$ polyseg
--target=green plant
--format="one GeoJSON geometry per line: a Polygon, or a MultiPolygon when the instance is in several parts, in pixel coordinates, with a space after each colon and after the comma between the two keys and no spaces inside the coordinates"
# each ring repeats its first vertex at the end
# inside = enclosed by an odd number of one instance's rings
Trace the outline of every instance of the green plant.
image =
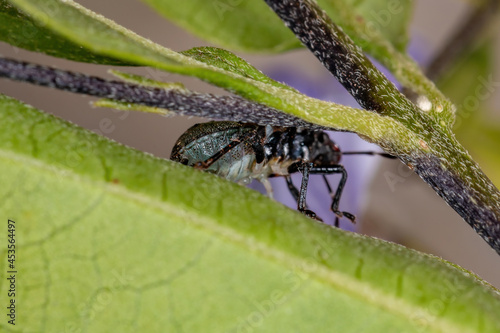
{"type": "MultiPolygon", "coordinates": [[[[500,303],[495,289],[450,263],[385,242],[333,229],[314,222],[251,191],[212,176],[117,145],[88,132],[41,113],[10,98],[1,97],[0,164],[6,215],[18,223],[19,266],[24,266],[25,278],[19,280],[19,326],[22,331],[122,330],[191,331],[329,331],[332,327],[346,332],[367,329],[371,331],[498,331],[500,324],[496,317],[500,303]]],[[[453,106],[403,51],[406,42],[396,30],[387,29],[380,33],[369,29],[358,8],[341,0],[320,2],[358,45],[388,67],[402,84],[432,104],[426,112],[404,97],[313,2],[303,0],[304,7],[283,7],[280,1],[267,2],[317,54],[368,111],[312,99],[261,74],[241,59],[224,50],[203,47],[178,54],[142,38],[72,2],[53,0],[0,0],[2,39],[16,46],[81,61],[108,64],[144,65],[199,78],[229,90],[244,98],[198,94],[183,88],[120,73],[116,74],[132,84],[114,82],[111,90],[75,84],[87,78],[6,60],[1,65],[3,76],[104,97],[100,105],[167,113],[156,106],[191,114],[201,114],[221,119],[240,119],[317,126],[356,132],[399,157],[431,185],[498,252],[498,192],[457,141],[450,128],[454,118],[453,106]],[[336,54],[324,52],[318,33],[334,39],[336,54]],[[42,38],[27,40],[22,37],[29,30],[42,38]],[[301,23],[312,24],[309,31],[301,23]],[[304,20],[291,20],[294,14],[304,20]]],[[[243,38],[234,27],[234,22],[207,33],[209,37],[248,49],[287,49],[297,45],[293,37],[261,2],[241,2],[243,10],[270,16],[263,20],[278,32],[267,39],[243,38]],[[254,40],[269,42],[264,45],[253,45],[254,40]]],[[[165,1],[146,1],[159,10],[177,8],[174,18],[191,17],[192,10],[165,1]]],[[[212,2],[192,1],[201,8],[222,10],[212,2]]],[[[203,26],[215,16],[207,11],[203,26]]],[[[2,327],[14,331],[18,328],[2,322],[2,327]]]]}

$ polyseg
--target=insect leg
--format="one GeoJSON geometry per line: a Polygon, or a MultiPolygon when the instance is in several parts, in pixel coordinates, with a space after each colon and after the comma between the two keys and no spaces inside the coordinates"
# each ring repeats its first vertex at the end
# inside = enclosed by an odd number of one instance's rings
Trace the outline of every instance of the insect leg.
{"type": "Polygon", "coordinates": [[[336,215],[335,225],[338,226],[338,218],[345,216],[348,219],[355,224],[355,216],[351,213],[339,211],[338,207],[341,196],[345,185],[347,180],[347,173],[345,169],[342,165],[335,165],[337,166],[324,167],[312,168],[310,173],[317,173],[322,174],[329,192],[332,199],[331,209],[336,215]],[[332,189],[325,175],[326,174],[333,174],[336,173],[340,173],[342,176],[336,191],[333,193],[332,189]]]}
{"type": "Polygon", "coordinates": [[[312,163],[304,163],[299,167],[299,171],[303,173],[301,185],[298,202],[298,211],[312,218],[317,220],[322,221],[315,213],[310,210],[306,209],[306,197],[310,171],[313,166],[312,163]]]}
{"type": "Polygon", "coordinates": [[[265,178],[263,177],[258,179],[264,186],[266,190],[266,192],[269,197],[269,198],[273,199],[273,190],[272,186],[268,178],[265,178]]]}
{"type": "MultiPolygon", "coordinates": [[[[329,193],[333,200],[333,192],[331,187],[329,183],[327,177],[326,179],[326,175],[323,174],[322,176],[324,180],[327,187],[329,193]]],[[[335,227],[339,227],[339,218],[336,214],[334,225],[335,227]]],[[[334,210],[331,207],[332,211],[334,210]]]]}
{"type": "Polygon", "coordinates": [[[295,186],[292,181],[292,180],[291,176],[285,176],[285,179],[289,190],[294,199],[298,202],[299,200],[299,195],[300,197],[299,191],[295,186]]]}

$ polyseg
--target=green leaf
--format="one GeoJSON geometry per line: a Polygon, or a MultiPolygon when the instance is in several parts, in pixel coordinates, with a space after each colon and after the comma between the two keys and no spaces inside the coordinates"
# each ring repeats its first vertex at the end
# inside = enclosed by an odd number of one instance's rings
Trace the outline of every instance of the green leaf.
{"type": "Polygon", "coordinates": [[[8,43],[14,46],[37,52],[43,52],[49,55],[77,61],[103,64],[114,65],[125,65],[122,61],[90,52],[78,45],[59,35],[50,29],[42,22],[38,22],[23,13],[13,6],[6,0],[0,0],[0,40],[8,43]]]}
{"type": "Polygon", "coordinates": [[[241,58],[226,50],[213,47],[197,47],[180,53],[204,63],[241,76],[280,88],[288,89],[294,92],[298,92],[296,90],[284,84],[278,82],[270,78],[241,58]]]}
{"type": "Polygon", "coordinates": [[[296,48],[301,46],[300,42],[293,35],[267,6],[263,1],[221,0],[210,1],[196,0],[188,0],[180,2],[171,0],[143,0],[148,4],[170,20],[194,34],[219,46],[250,52],[278,52],[296,48]]]}
{"type": "MultiPolygon", "coordinates": [[[[173,0],[143,0],[170,20],[199,37],[226,48],[249,52],[278,52],[299,47],[300,43],[296,39],[263,1],[221,0],[210,1],[196,0],[186,0],[181,3],[173,0]]],[[[407,0],[394,2],[359,0],[319,0],[318,2],[340,26],[349,26],[369,22],[368,29],[380,32],[382,36],[395,45],[397,49],[404,50],[408,41],[407,27],[409,26],[412,0],[407,0]],[[355,13],[354,15],[338,12],[345,11],[355,13]]],[[[351,29],[347,32],[354,39],[364,38],[372,32],[351,29]]]]}
{"type": "MultiPolygon", "coordinates": [[[[17,284],[17,328],[23,331],[54,332],[69,330],[137,332],[167,332],[181,329],[188,332],[219,332],[257,329],[266,332],[304,331],[328,332],[341,327],[342,332],[403,332],[497,332],[500,328],[500,298],[497,292],[474,275],[442,260],[394,244],[329,227],[309,219],[253,191],[206,173],[127,148],[31,108],[5,96],[0,96],[0,175],[3,219],[15,220],[17,284]]],[[[3,278],[0,292],[6,296],[9,286],[3,278]]],[[[7,271],[4,246],[0,270],[7,271]]],[[[7,244],[7,232],[0,234],[0,244],[7,244]]],[[[12,329],[4,319],[0,324],[3,330],[12,329]]]]}
{"type": "MultiPolygon", "coordinates": [[[[178,65],[178,59],[174,59],[177,53],[167,49],[155,50],[156,45],[107,19],[89,10],[70,0],[66,1],[54,0],[49,1],[43,0],[9,0],[8,2],[19,8],[33,20],[38,26],[42,26],[53,32],[51,36],[56,35],[97,55],[109,57],[119,60],[128,58],[130,63],[139,63],[140,59],[148,58],[150,63],[161,62],[171,65],[178,65]]],[[[42,52],[51,52],[48,48],[38,50],[42,52]]]]}

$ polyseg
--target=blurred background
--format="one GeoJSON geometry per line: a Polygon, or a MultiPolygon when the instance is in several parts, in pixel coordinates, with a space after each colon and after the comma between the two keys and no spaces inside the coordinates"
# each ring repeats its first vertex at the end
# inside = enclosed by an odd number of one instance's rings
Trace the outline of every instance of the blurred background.
{"type": "MultiPolygon", "coordinates": [[[[341,203],[341,209],[357,214],[358,223],[354,226],[342,220],[343,228],[393,241],[424,252],[439,256],[472,271],[495,286],[500,288],[500,257],[428,186],[397,160],[365,156],[345,156],[343,162],[350,176],[341,203]]],[[[460,112],[456,126],[457,135],[489,177],[500,187],[500,40],[499,25],[494,23],[440,81],[443,89],[459,107],[460,112]],[[484,92],[474,105],[471,101],[479,89],[484,92]],[[489,86],[484,85],[484,80],[494,82],[489,86]]],[[[38,108],[135,148],[168,159],[175,140],[192,125],[205,119],[177,117],[162,117],[157,115],[95,108],[90,105],[91,98],[0,79],[0,92],[19,99],[38,108]]],[[[252,55],[237,53],[260,70],[278,80],[283,81],[312,96],[344,104],[356,105],[352,98],[344,93],[342,88],[307,50],[298,50],[278,55],[252,55]]],[[[476,4],[472,1],[448,0],[416,0],[411,28],[410,54],[424,67],[441,48],[476,4]]],[[[77,0],[81,4],[158,43],[177,51],[211,44],[193,36],[167,21],[143,3],[135,0],[77,0]]],[[[82,64],[30,52],[0,42],[0,54],[7,56],[108,78],[112,78],[107,72],[109,66],[82,64]]],[[[127,70],[156,80],[182,82],[191,90],[221,94],[227,93],[197,80],[143,68],[127,68],[127,70]]],[[[311,208],[327,221],[333,218],[328,212],[330,198],[319,176],[311,181],[308,199],[311,208]]],[[[354,134],[334,133],[330,136],[346,151],[359,150],[380,150],[376,146],[366,143],[354,134]]],[[[273,180],[277,199],[291,206],[295,206],[286,190],[283,179],[273,180]]]]}

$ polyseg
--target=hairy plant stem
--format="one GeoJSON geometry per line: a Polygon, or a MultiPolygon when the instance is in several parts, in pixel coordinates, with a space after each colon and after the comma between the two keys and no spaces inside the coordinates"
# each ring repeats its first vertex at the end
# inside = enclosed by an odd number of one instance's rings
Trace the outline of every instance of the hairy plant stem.
{"type": "Polygon", "coordinates": [[[400,151],[399,157],[436,191],[496,252],[500,255],[500,192],[484,174],[466,151],[455,138],[447,121],[438,119],[427,114],[407,99],[366,57],[362,52],[340,28],[336,26],[324,11],[312,0],[264,0],[270,7],[338,80],[364,108],[390,117],[399,122],[421,138],[420,147],[411,147],[411,152],[405,154],[400,151]]]}
{"type": "Polygon", "coordinates": [[[221,120],[227,120],[251,123],[262,123],[279,126],[300,127],[306,127],[314,129],[324,129],[324,127],[306,122],[292,115],[286,114],[268,106],[251,101],[238,96],[220,96],[209,94],[192,92],[185,89],[167,89],[137,85],[125,82],[105,80],[101,78],[82,74],[0,57],[0,76],[19,81],[28,82],[38,85],[50,87],[71,92],[109,99],[116,101],[166,109],[179,115],[190,116],[196,116],[221,120]]]}

